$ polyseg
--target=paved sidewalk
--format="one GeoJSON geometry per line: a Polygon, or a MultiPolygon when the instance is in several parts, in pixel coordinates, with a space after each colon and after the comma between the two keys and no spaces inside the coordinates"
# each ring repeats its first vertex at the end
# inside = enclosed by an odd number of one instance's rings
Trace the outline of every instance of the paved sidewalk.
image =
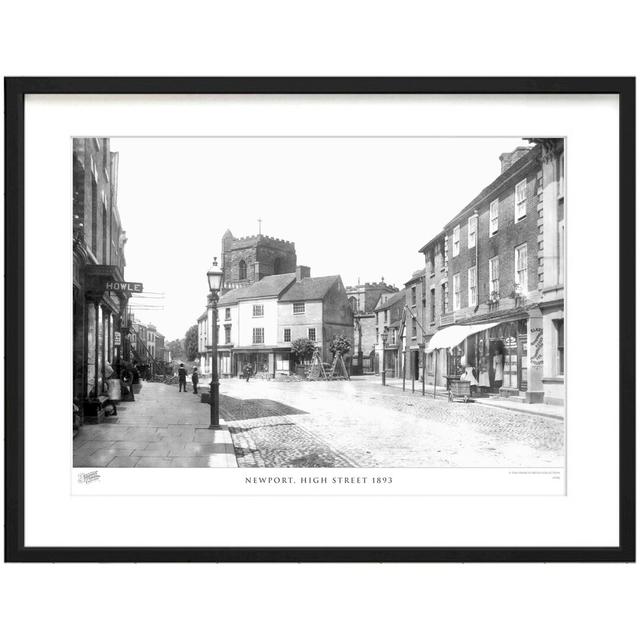
{"type": "Polygon", "coordinates": [[[219,430],[209,430],[210,405],[200,403],[200,396],[192,394],[190,383],[188,393],[178,392],[178,385],[168,385],[161,383],[145,382],[134,402],[121,402],[118,406],[118,415],[98,425],[83,425],[74,440],[74,467],[238,467],[230,434],[226,426],[219,430]]]}
{"type": "MultiPolygon", "coordinates": [[[[553,405],[541,403],[535,403],[531,404],[518,402],[504,398],[492,397],[473,397],[472,402],[500,409],[561,420],[564,420],[565,414],[565,406],[553,405]]],[[[411,380],[407,379],[405,385],[405,393],[411,395],[422,395],[422,381],[415,381],[415,392],[412,394],[411,385],[411,380]]],[[[377,376],[353,376],[353,380],[364,381],[370,384],[381,385],[381,378],[377,376]]],[[[387,386],[397,389],[402,390],[402,379],[394,378],[387,378],[386,381],[387,386]]],[[[447,394],[446,387],[436,386],[436,396],[446,398],[447,394]]],[[[433,386],[426,385],[425,390],[425,395],[433,398],[433,386]]]]}

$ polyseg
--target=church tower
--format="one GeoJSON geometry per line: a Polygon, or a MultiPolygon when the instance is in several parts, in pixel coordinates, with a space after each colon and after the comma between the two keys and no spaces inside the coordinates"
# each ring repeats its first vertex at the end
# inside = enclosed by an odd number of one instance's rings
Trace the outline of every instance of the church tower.
{"type": "Polygon", "coordinates": [[[297,265],[295,246],[293,242],[267,236],[261,234],[239,238],[235,238],[229,229],[222,237],[222,265],[224,276],[223,289],[237,288],[250,285],[266,276],[290,273],[294,273],[297,265]]]}

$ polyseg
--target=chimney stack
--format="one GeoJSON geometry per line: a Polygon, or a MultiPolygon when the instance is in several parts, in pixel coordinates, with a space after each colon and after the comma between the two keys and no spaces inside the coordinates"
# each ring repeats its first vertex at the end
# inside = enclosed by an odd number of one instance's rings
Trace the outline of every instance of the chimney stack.
{"type": "Polygon", "coordinates": [[[299,265],[296,268],[296,281],[299,282],[303,279],[305,278],[309,278],[310,276],[310,267],[299,265]]]}
{"type": "Polygon", "coordinates": [[[527,147],[520,146],[510,152],[502,153],[499,157],[501,164],[501,173],[504,173],[506,171],[521,158],[528,153],[531,149],[527,147]]]}

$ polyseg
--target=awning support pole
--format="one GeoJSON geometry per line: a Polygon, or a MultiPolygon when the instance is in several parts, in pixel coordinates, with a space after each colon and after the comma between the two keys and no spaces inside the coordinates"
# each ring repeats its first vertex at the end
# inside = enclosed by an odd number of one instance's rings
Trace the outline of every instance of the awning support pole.
{"type": "Polygon", "coordinates": [[[405,349],[402,353],[403,357],[402,358],[402,363],[403,383],[403,392],[405,391],[406,383],[406,351],[405,349]]]}
{"type": "Polygon", "coordinates": [[[436,348],[435,352],[435,356],[434,375],[434,390],[433,394],[434,400],[436,397],[436,390],[437,370],[438,355],[438,351],[436,348]]]}

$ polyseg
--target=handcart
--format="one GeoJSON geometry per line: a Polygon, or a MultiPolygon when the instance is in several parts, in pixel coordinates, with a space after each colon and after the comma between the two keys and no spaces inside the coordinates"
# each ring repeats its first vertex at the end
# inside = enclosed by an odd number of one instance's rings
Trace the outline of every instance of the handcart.
{"type": "Polygon", "coordinates": [[[452,402],[455,400],[461,400],[465,403],[467,403],[471,395],[471,385],[469,380],[451,380],[449,388],[449,401],[452,402]]]}

